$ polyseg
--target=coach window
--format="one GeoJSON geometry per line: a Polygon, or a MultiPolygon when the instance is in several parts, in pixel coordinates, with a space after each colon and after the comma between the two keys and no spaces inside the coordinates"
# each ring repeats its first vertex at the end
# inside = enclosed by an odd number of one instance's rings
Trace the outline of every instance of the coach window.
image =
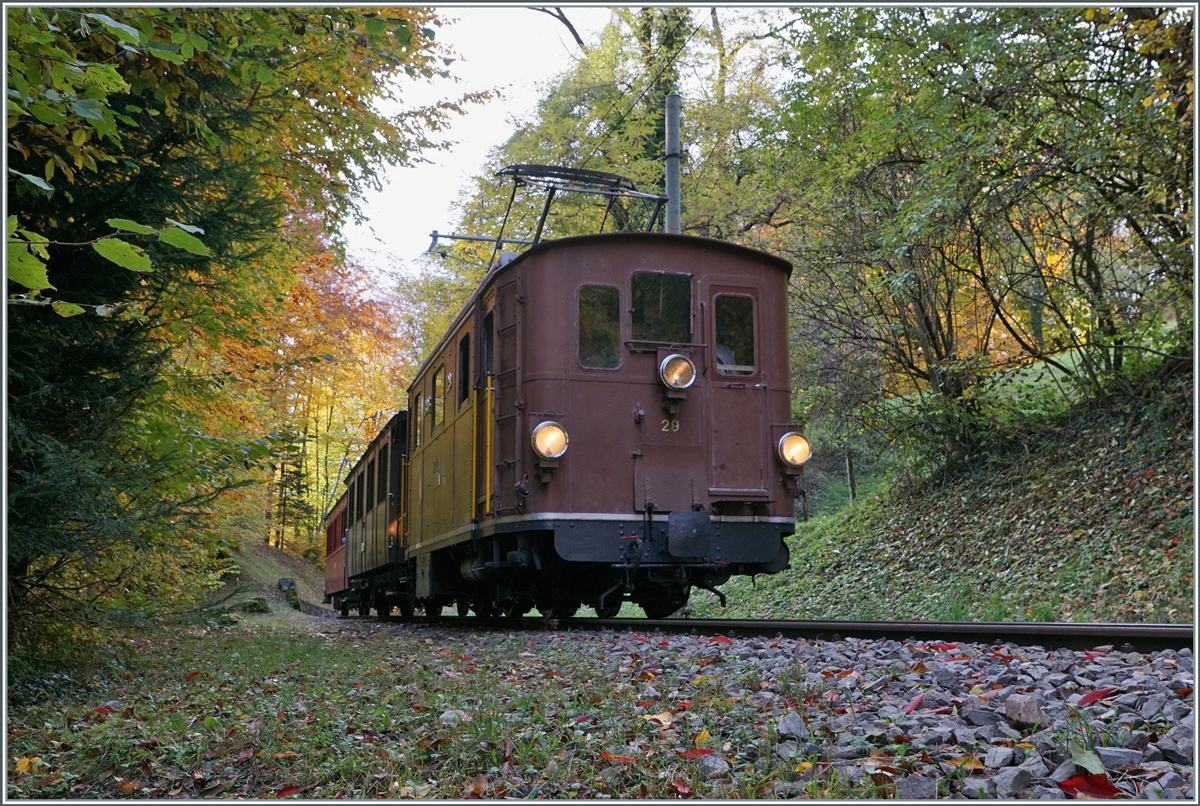
{"type": "Polygon", "coordinates": [[[722,294],[715,297],[714,302],[716,370],[721,375],[749,376],[755,374],[754,309],[752,297],[747,296],[722,294]]]}
{"type": "Polygon", "coordinates": [[[592,285],[582,285],[579,291],[578,332],[578,356],[582,366],[592,368],[617,368],[620,362],[620,315],[619,292],[615,287],[592,285]]]}
{"type": "Polygon", "coordinates": [[[690,322],[691,308],[690,301],[691,275],[660,272],[634,272],[631,279],[632,303],[632,339],[636,341],[647,341],[685,344],[691,341],[690,322]]]}
{"type": "Polygon", "coordinates": [[[433,389],[432,413],[433,417],[432,428],[436,428],[444,422],[446,382],[445,373],[445,367],[441,366],[434,372],[433,389]]]}
{"type": "Polygon", "coordinates": [[[388,463],[388,447],[386,444],[381,446],[379,452],[378,465],[379,469],[378,474],[378,484],[376,498],[376,503],[382,503],[386,496],[388,487],[389,464],[388,463]]]}
{"type": "Polygon", "coordinates": [[[470,333],[465,333],[459,343],[458,354],[458,393],[457,398],[459,407],[467,400],[469,390],[470,364],[470,333]]]}
{"type": "Polygon", "coordinates": [[[375,489],[375,461],[373,458],[367,465],[364,493],[365,502],[364,505],[364,511],[369,512],[373,507],[375,502],[373,494],[375,489]]]}

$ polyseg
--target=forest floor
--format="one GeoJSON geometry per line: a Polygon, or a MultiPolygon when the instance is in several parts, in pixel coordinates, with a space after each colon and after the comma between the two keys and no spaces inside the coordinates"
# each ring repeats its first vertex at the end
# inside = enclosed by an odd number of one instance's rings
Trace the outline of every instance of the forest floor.
{"type": "Polygon", "coordinates": [[[1096,405],[1009,439],[1010,446],[949,477],[928,481],[918,489],[882,486],[853,505],[800,524],[791,539],[791,568],[775,576],[733,579],[723,587],[730,605],[722,611],[713,595],[694,590],[688,613],[696,617],[903,620],[1192,622],[1194,606],[1194,429],[1191,399],[1178,390],[1172,400],[1150,405],[1096,405]]]}

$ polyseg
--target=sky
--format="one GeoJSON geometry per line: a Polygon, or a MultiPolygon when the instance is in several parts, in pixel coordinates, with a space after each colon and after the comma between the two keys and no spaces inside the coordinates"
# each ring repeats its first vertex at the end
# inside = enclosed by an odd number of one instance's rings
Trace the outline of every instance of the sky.
{"type": "MultiPolygon", "coordinates": [[[[380,274],[415,271],[415,261],[429,248],[431,231],[452,232],[455,221],[449,205],[483,164],[489,150],[505,141],[514,129],[514,122],[534,112],[540,84],[567,70],[581,54],[569,31],[560,21],[526,6],[445,7],[440,16],[457,21],[438,29],[439,40],[451,47],[459,57],[448,69],[462,80],[456,84],[444,81],[427,84],[406,80],[401,91],[413,106],[475,91],[501,89],[505,98],[466,108],[467,115],[455,118],[443,137],[457,142],[451,149],[425,154],[430,163],[390,169],[382,192],[369,194],[362,206],[368,220],[365,225],[348,225],[342,230],[349,258],[380,274]]],[[[612,15],[609,6],[562,6],[585,42],[592,42],[612,15]]]]}

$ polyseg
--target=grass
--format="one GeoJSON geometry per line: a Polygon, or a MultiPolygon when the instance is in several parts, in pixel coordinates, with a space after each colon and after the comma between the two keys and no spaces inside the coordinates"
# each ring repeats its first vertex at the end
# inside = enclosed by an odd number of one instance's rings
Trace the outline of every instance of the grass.
{"type": "Polygon", "coordinates": [[[1097,407],[1043,424],[1036,433],[1015,433],[1005,449],[944,480],[929,482],[917,490],[878,486],[851,509],[832,481],[812,521],[799,524],[791,544],[791,569],[772,577],[736,578],[723,587],[731,605],[723,611],[711,593],[695,592],[688,609],[696,617],[848,619],[885,619],[1191,622],[1193,607],[1193,428],[1189,403],[1181,402],[1142,407],[1097,407]]]}
{"type": "Polygon", "coordinates": [[[191,797],[418,798],[586,797],[591,798],[752,797],[780,781],[826,797],[848,791],[825,764],[786,762],[774,757],[769,725],[779,718],[725,691],[725,680],[712,667],[688,669],[670,701],[640,701],[640,692],[655,676],[651,659],[667,642],[644,640],[646,652],[579,650],[580,642],[603,642],[603,636],[522,633],[484,638],[425,629],[340,622],[298,623],[272,615],[246,616],[237,626],[189,628],[173,634],[115,641],[111,666],[86,684],[66,683],[54,695],[10,710],[8,797],[13,798],[191,797]],[[733,769],[723,778],[707,779],[699,769],[699,755],[710,750],[728,759],[733,769]]]}

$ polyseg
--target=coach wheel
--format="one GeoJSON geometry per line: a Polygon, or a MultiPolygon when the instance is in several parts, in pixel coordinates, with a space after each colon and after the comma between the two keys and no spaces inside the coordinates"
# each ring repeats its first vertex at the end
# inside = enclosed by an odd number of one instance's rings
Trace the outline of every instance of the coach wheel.
{"type": "Polygon", "coordinates": [[[470,613],[470,602],[465,599],[459,599],[456,604],[457,610],[458,617],[467,617],[470,613]]]}
{"type": "Polygon", "coordinates": [[[510,600],[503,605],[502,612],[506,617],[517,618],[523,617],[529,612],[533,605],[531,601],[527,600],[510,600]]]}
{"type": "Polygon", "coordinates": [[[443,614],[444,606],[432,599],[424,600],[423,609],[426,616],[432,618],[440,618],[443,614]]]}
{"type": "Polygon", "coordinates": [[[346,600],[342,600],[339,604],[339,613],[341,618],[345,619],[349,617],[349,612],[350,608],[349,604],[346,600]]]}
{"type": "Polygon", "coordinates": [[[397,605],[400,611],[402,618],[407,619],[413,617],[415,604],[411,598],[405,596],[400,599],[397,605]]]}
{"type": "Polygon", "coordinates": [[[487,602],[474,602],[472,608],[476,616],[482,618],[490,618],[496,616],[497,612],[496,606],[489,601],[487,602]]]}
{"type": "Polygon", "coordinates": [[[547,619],[569,619],[575,616],[578,609],[578,603],[555,602],[548,610],[539,609],[547,619]]]}
{"type": "Polygon", "coordinates": [[[593,607],[598,618],[607,619],[614,618],[619,612],[622,606],[623,602],[619,599],[601,608],[602,607],[593,607]]]}

